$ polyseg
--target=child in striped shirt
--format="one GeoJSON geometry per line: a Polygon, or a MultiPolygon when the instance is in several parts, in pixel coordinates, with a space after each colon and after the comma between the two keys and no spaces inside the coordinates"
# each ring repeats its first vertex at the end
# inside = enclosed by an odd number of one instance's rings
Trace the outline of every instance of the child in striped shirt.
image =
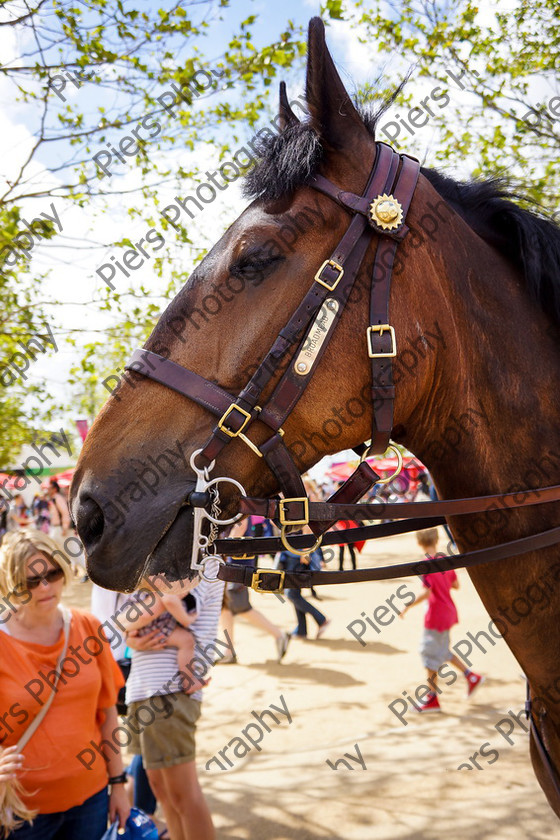
{"type": "Polygon", "coordinates": [[[186,694],[192,694],[209,684],[207,680],[199,679],[188,665],[194,657],[196,641],[190,627],[199,614],[190,605],[195,602],[193,596],[189,593],[184,598],[179,595],[161,592],[148,584],[144,590],[139,593],[139,601],[145,601],[149,598],[156,597],[156,603],[153,607],[150,600],[150,608],[146,616],[136,620],[131,628],[137,631],[135,635],[144,636],[157,629],[166,640],[166,647],[175,647],[177,651],[177,669],[186,675],[188,670],[191,675],[188,685],[184,680],[184,690],[186,694]]]}

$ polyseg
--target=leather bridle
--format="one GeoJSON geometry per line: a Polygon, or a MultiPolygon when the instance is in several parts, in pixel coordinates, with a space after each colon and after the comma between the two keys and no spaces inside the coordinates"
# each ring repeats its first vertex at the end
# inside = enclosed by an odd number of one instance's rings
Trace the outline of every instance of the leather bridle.
{"type": "MultiPolygon", "coordinates": [[[[402,504],[355,504],[380,478],[365,460],[326,503],[309,501],[300,473],[283,440],[282,425],[301,398],[326,349],[346,305],[373,235],[378,235],[370,294],[370,316],[364,344],[371,362],[372,441],[355,450],[362,454],[386,452],[393,425],[394,388],[392,378],[392,359],[397,353],[395,333],[389,317],[390,282],[396,249],[408,232],[406,217],[416,186],[420,165],[415,158],[398,154],[386,144],[377,143],[374,164],[362,196],[342,190],[320,174],[310,178],[308,185],[326,194],[354,216],[333,254],[317,270],[312,286],[241,393],[235,399],[228,391],[172,361],[147,350],[136,350],[126,368],[148,377],[194,401],[219,418],[207,443],[190,458],[197,477],[196,489],[184,501],[193,507],[193,542],[191,566],[209,580],[207,561],[218,561],[217,578],[247,585],[260,592],[280,592],[285,587],[302,588],[316,585],[387,579],[422,573],[418,562],[344,572],[304,571],[290,572],[223,563],[223,555],[244,559],[283,548],[305,555],[318,545],[326,531],[339,520],[402,519],[409,513],[415,518],[381,525],[368,525],[325,535],[323,545],[346,543],[404,533],[445,523],[445,517],[492,511],[499,504],[506,508],[516,508],[560,500],[560,485],[528,492],[520,502],[518,492],[468,499],[402,504]],[[248,499],[239,483],[228,478],[209,478],[215,460],[226,445],[237,438],[246,444],[257,457],[263,458],[276,477],[284,499],[248,499]],[[272,518],[281,528],[281,537],[218,539],[218,527],[249,513],[272,518]],[[219,520],[219,482],[232,482],[241,492],[238,515],[228,520],[219,520]],[[296,346],[293,356],[265,406],[261,406],[263,391],[296,346]],[[271,435],[258,447],[247,435],[256,420],[267,425],[271,435]],[[289,528],[308,526],[314,534],[312,546],[306,534],[288,539],[289,528]],[[210,522],[209,536],[202,534],[204,517],[210,522]]],[[[517,556],[560,543],[560,526],[540,533],[469,553],[440,557],[430,562],[430,572],[467,567],[517,556]]],[[[560,783],[553,763],[527,703],[527,711],[539,753],[560,797],[560,783]]]]}
{"type": "MultiPolygon", "coordinates": [[[[408,232],[405,220],[418,178],[419,164],[415,158],[398,154],[386,144],[377,143],[374,164],[362,196],[343,191],[323,176],[317,175],[310,179],[309,186],[323,192],[343,206],[353,217],[346,232],[333,253],[319,268],[310,289],[237,399],[216,384],[183,367],[148,350],[136,350],[126,367],[169,387],[201,405],[219,418],[210,438],[197,455],[196,466],[199,471],[209,467],[226,445],[236,438],[243,441],[257,457],[263,457],[275,476],[284,495],[280,505],[280,523],[285,544],[287,528],[308,524],[318,537],[328,529],[329,524],[309,521],[307,494],[300,473],[283,439],[283,424],[303,394],[326,349],[347,303],[373,234],[380,236],[374,263],[370,302],[370,323],[364,341],[372,368],[373,427],[369,451],[382,453],[387,449],[393,424],[394,388],[392,382],[392,359],[396,354],[395,334],[388,315],[391,272],[397,247],[408,232]],[[294,356],[265,405],[261,405],[263,392],[274,374],[295,348],[294,356]],[[248,436],[251,425],[257,420],[266,425],[271,433],[266,442],[257,447],[248,436]],[[288,516],[286,504],[289,500],[299,508],[296,514],[288,516]]],[[[333,497],[331,501],[343,503],[358,501],[379,478],[364,461],[355,473],[333,497]]]]}
{"type": "MultiPolygon", "coordinates": [[[[205,572],[204,566],[210,558],[223,564],[222,555],[247,558],[284,548],[305,555],[321,544],[348,543],[444,524],[446,517],[493,510],[498,503],[509,509],[560,500],[560,485],[528,492],[519,502],[519,492],[459,500],[402,504],[356,504],[374,484],[383,482],[363,457],[356,470],[327,502],[310,502],[298,469],[284,441],[282,425],[301,398],[328,345],[346,305],[373,235],[378,235],[370,292],[370,323],[363,340],[372,368],[371,396],[373,425],[370,441],[355,450],[362,455],[385,452],[390,444],[395,391],[392,380],[392,360],[397,352],[395,333],[389,317],[389,297],[393,262],[398,245],[408,233],[406,218],[419,176],[419,161],[378,142],[374,163],[362,196],[342,190],[320,174],[310,178],[307,185],[329,196],[353,215],[351,222],[332,255],[317,270],[312,285],[246,386],[236,398],[218,385],[164,357],[147,350],[135,350],[126,368],[167,386],[200,405],[219,418],[208,441],[190,459],[198,479],[195,490],[184,501],[194,509],[195,529],[191,567],[205,572]],[[275,476],[285,498],[249,499],[240,484],[228,478],[209,479],[216,458],[227,444],[236,439],[243,441],[257,457],[263,458],[275,476]],[[226,525],[249,513],[272,518],[281,529],[281,537],[218,539],[218,525],[226,525]],[[231,481],[241,492],[238,514],[228,520],[219,520],[218,483],[231,481]],[[415,519],[384,525],[369,525],[324,535],[338,520],[403,519],[409,512],[415,519]],[[247,435],[255,420],[266,425],[271,434],[259,447],[247,435]],[[286,365],[290,353],[294,355],[265,405],[261,405],[263,392],[277,370],[286,365]],[[313,532],[311,544],[309,534],[288,538],[288,531],[306,526],[313,532]],[[201,535],[204,517],[211,522],[210,536],[201,535]]],[[[218,569],[220,579],[243,583],[261,592],[280,592],[284,586],[296,587],[384,579],[418,573],[418,563],[345,572],[286,572],[229,564],[218,569]]],[[[465,567],[518,555],[560,543],[560,527],[474,552],[438,558],[433,570],[465,567]]]]}

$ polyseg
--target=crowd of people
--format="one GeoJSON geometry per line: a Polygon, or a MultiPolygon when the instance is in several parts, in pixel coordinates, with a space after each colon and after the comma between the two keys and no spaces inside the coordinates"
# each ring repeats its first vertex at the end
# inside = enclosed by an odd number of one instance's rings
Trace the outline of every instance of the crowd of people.
{"type": "MultiPolygon", "coordinates": [[[[294,611],[294,627],[288,633],[252,606],[247,588],[218,581],[145,579],[137,592],[127,595],[92,587],[91,612],[86,613],[63,606],[63,589],[75,576],[70,559],[62,562],[60,548],[72,527],[66,500],[53,479],[47,492],[35,499],[29,509],[15,497],[0,548],[0,596],[16,602],[0,625],[0,708],[7,711],[0,719],[0,826],[8,840],[102,840],[110,820],[124,829],[132,803],[153,817],[159,802],[158,837],[176,840],[214,840],[212,817],[198,780],[195,759],[196,725],[201,713],[202,693],[213,663],[237,664],[234,640],[234,621],[239,617],[274,637],[276,662],[282,662],[292,638],[309,638],[308,618],[315,622],[317,640],[328,630],[331,620],[308,599],[319,596],[290,587],[284,592],[294,611]],[[135,756],[126,770],[121,747],[135,756]]],[[[437,671],[446,659],[459,666],[449,652],[449,629],[458,619],[449,591],[457,585],[454,573],[425,576],[424,593],[414,602],[429,601],[421,654],[433,689],[421,712],[438,710],[437,671]]],[[[325,568],[328,564],[319,547],[304,556],[284,550],[275,556],[275,567],[288,571],[325,568]]],[[[258,517],[249,517],[233,527],[232,536],[258,536],[273,526],[258,517]]],[[[418,538],[426,557],[436,551],[437,530],[418,538]]],[[[306,479],[309,498],[322,499],[323,490],[306,479]]],[[[482,681],[461,666],[471,692],[482,681]]],[[[360,545],[351,547],[350,558],[354,568],[360,545]]],[[[414,494],[425,492],[419,481],[414,494]]],[[[245,562],[254,566],[257,558],[246,558],[245,562]]]]}
{"type": "Polygon", "coordinates": [[[48,534],[63,548],[64,540],[75,531],[72,524],[68,506],[67,494],[63,492],[59,484],[55,479],[51,479],[47,487],[34,495],[32,501],[28,504],[21,493],[12,496],[10,500],[3,499],[2,511],[0,515],[0,538],[7,532],[12,532],[31,527],[48,534]]]}
{"type": "MultiPolygon", "coordinates": [[[[67,551],[66,541],[73,536],[76,542],[76,531],[69,512],[67,488],[63,490],[57,480],[53,478],[48,481],[48,487],[35,494],[28,505],[21,493],[14,495],[9,501],[3,499],[2,511],[0,515],[0,541],[4,534],[16,532],[25,529],[32,528],[49,535],[55,542],[61,551],[67,551]]],[[[83,552],[77,552],[73,549],[71,553],[71,563],[74,573],[81,577],[82,582],[87,581],[86,562],[83,552]]]]}

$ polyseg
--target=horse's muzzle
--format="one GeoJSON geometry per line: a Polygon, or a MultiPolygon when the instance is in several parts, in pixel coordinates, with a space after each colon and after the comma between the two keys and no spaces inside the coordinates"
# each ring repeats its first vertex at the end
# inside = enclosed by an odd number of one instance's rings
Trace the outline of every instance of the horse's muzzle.
{"type": "MultiPolygon", "coordinates": [[[[78,532],[83,544],[87,559],[87,570],[93,582],[110,589],[129,591],[135,588],[146,574],[164,574],[171,580],[193,576],[195,572],[190,573],[193,509],[186,501],[194,489],[194,482],[182,483],[179,489],[174,483],[161,488],[155,496],[139,496],[135,502],[116,504],[119,499],[117,493],[107,496],[98,490],[99,484],[84,480],[74,493],[73,511],[78,532]]],[[[206,499],[193,498],[196,506],[201,505],[206,499]]]]}

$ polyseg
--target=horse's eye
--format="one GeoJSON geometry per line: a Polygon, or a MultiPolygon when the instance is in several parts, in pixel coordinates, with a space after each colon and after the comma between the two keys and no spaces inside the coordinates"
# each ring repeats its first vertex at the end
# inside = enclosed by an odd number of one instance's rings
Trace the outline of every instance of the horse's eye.
{"type": "Polygon", "coordinates": [[[246,254],[230,267],[230,273],[235,276],[239,276],[256,283],[262,282],[267,276],[273,272],[284,259],[283,255],[266,255],[262,253],[246,254]]]}

